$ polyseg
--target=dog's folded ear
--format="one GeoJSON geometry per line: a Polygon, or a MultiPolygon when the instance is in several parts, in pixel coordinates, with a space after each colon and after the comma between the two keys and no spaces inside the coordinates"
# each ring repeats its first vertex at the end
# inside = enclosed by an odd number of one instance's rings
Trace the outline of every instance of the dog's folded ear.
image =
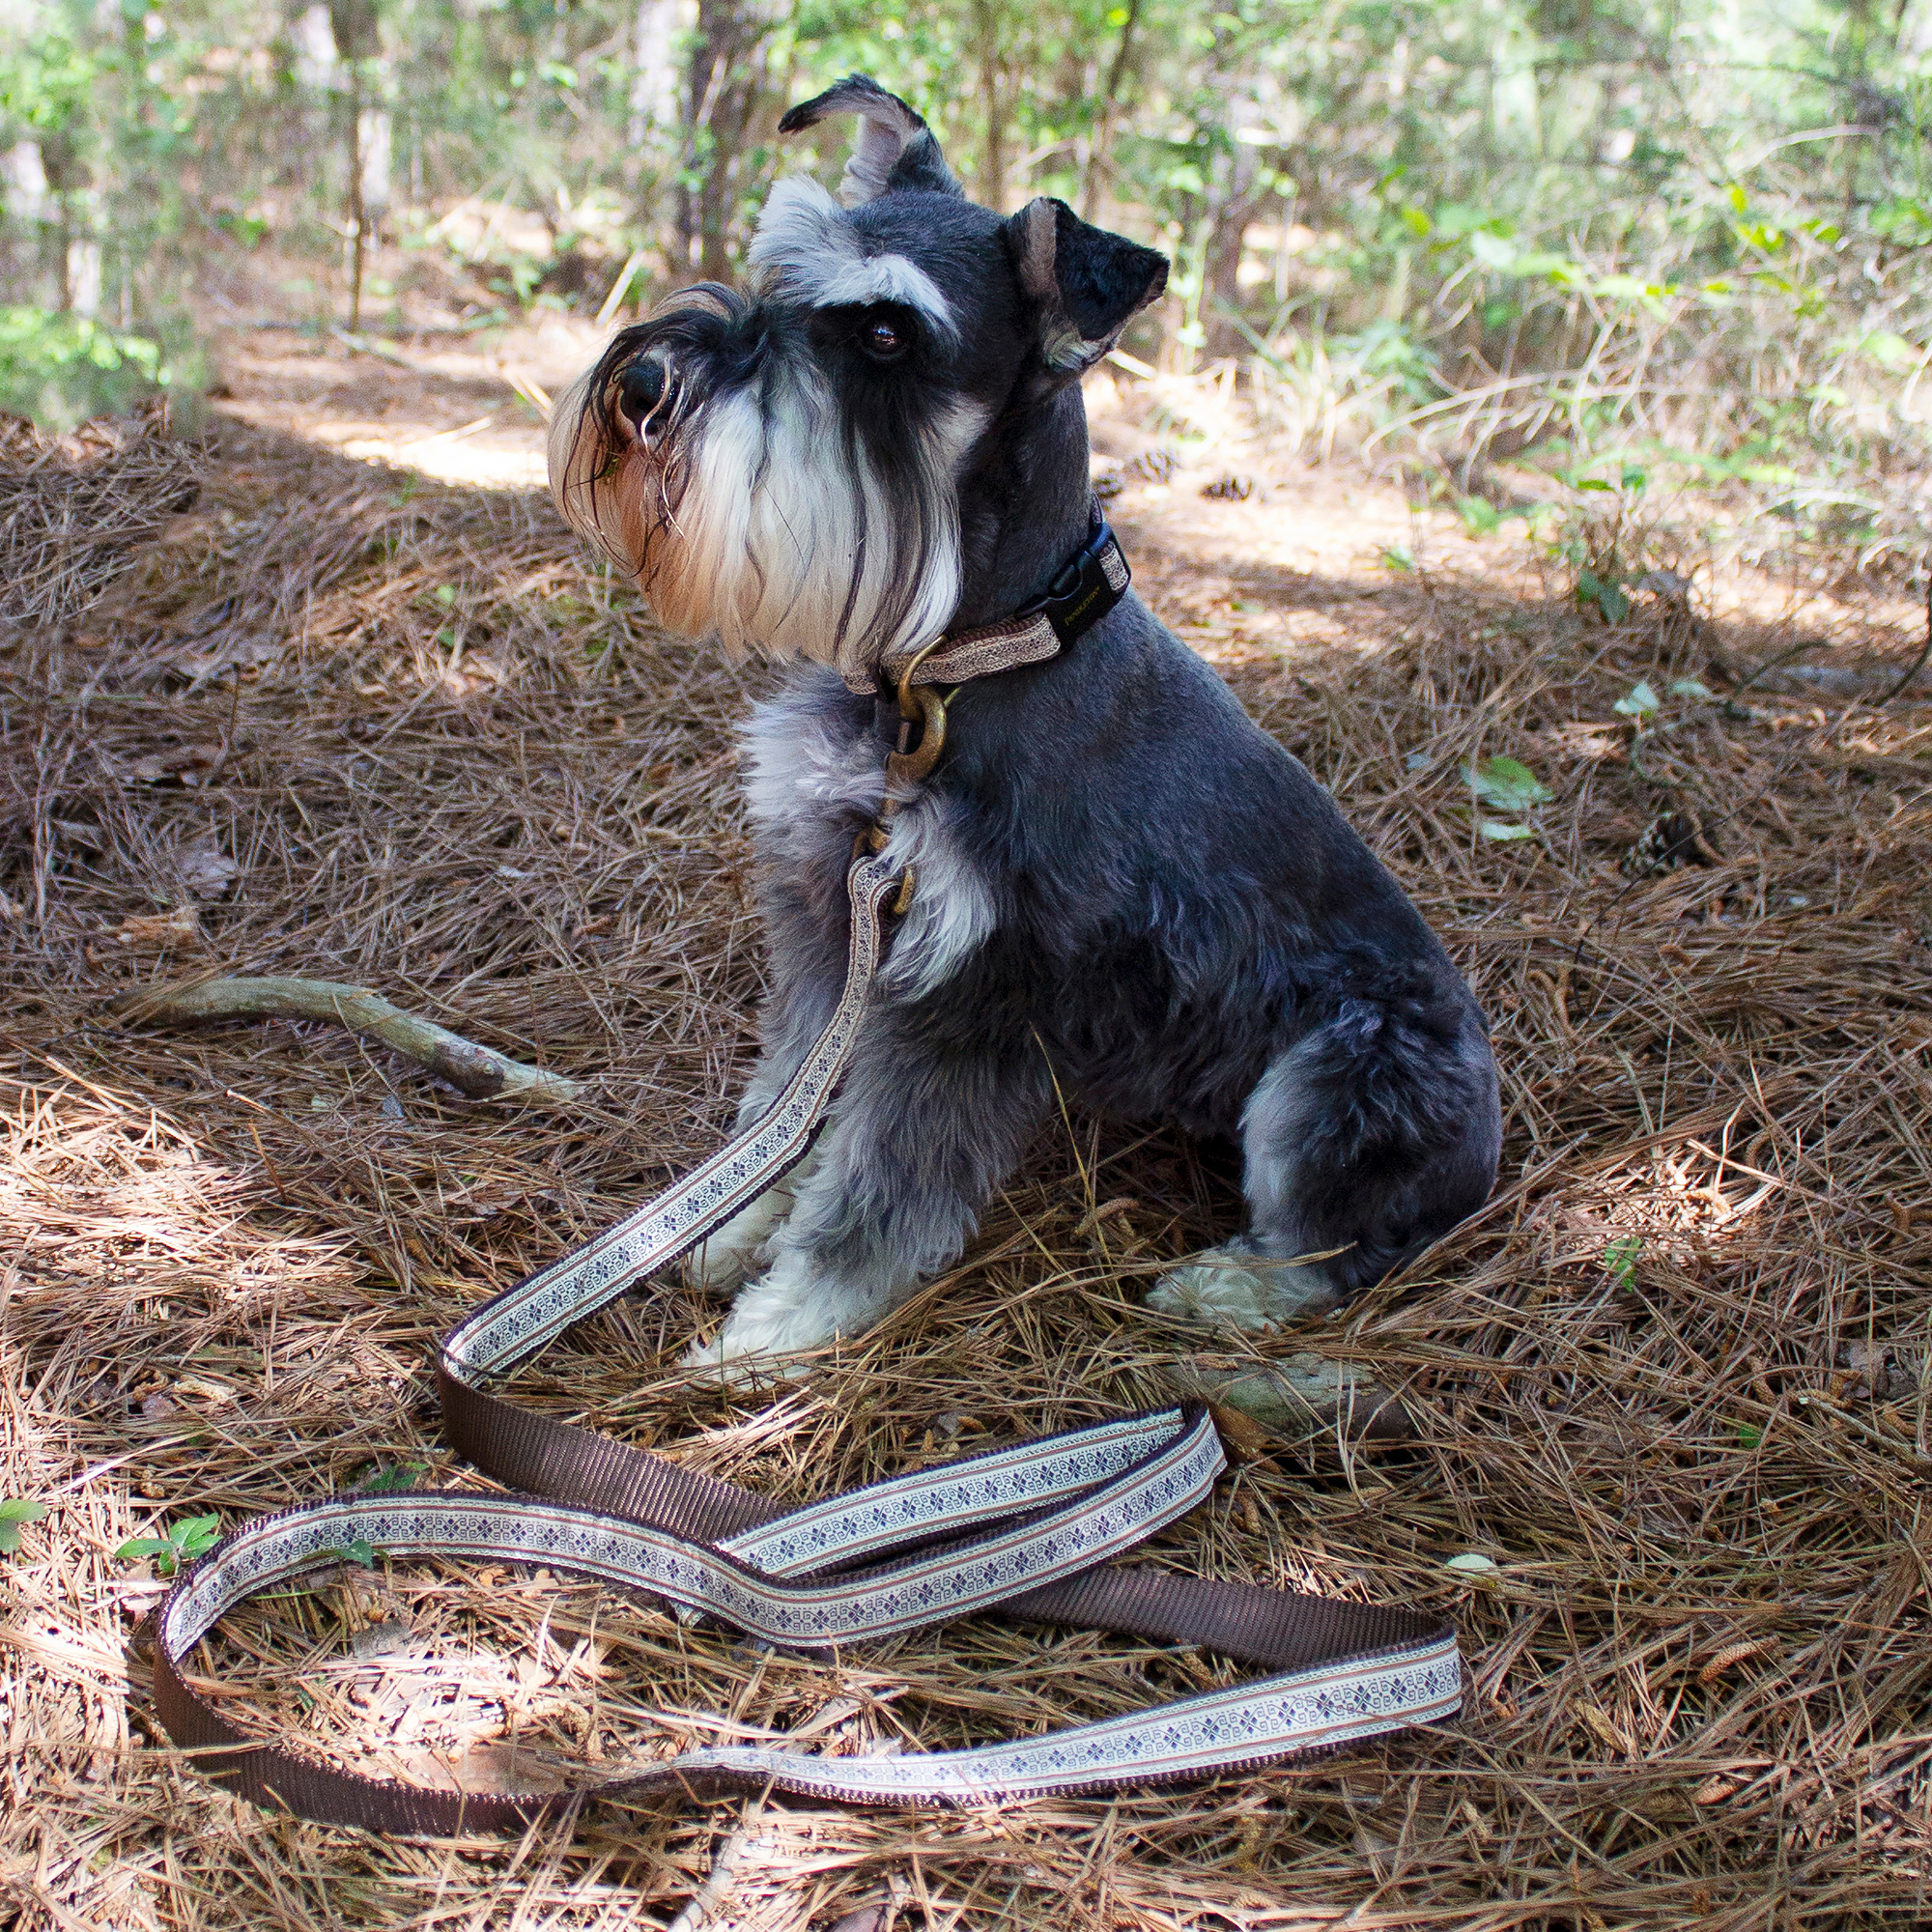
{"type": "Polygon", "coordinates": [[[811,100],[791,107],[780,120],[780,132],[787,135],[807,130],[830,116],[848,112],[858,117],[857,139],[839,185],[839,200],[847,207],[857,207],[890,190],[911,189],[959,196],[963,190],[944,160],[938,142],[917,111],[867,77],[850,75],[811,100]]]}
{"type": "Polygon", "coordinates": [[[1063,201],[1039,196],[1005,223],[1005,236],[1023,292],[1038,305],[1042,355],[1050,368],[1071,375],[1082,374],[1110,350],[1132,316],[1165,291],[1169,264],[1161,254],[1083,221],[1063,201]]]}

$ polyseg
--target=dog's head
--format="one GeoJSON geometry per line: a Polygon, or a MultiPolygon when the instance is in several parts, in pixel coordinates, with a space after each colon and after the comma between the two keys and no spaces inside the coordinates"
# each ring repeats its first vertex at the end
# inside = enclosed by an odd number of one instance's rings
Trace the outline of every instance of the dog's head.
{"type": "Polygon", "coordinates": [[[850,675],[915,649],[946,628],[961,599],[960,490],[997,429],[1008,440],[1113,345],[1128,319],[1164,288],[1167,263],[1157,254],[1083,222],[1063,203],[1042,198],[1007,219],[967,200],[921,116],[867,79],[854,76],[784,115],[781,131],[798,132],[836,113],[858,116],[858,138],[835,200],[808,177],[782,181],[771,191],[750,249],[744,290],[704,283],[671,296],[645,321],[625,330],[555,409],[549,450],[552,489],[563,515],[639,580],[660,621],[690,636],[716,631],[727,648],[810,656],[850,675]]]}

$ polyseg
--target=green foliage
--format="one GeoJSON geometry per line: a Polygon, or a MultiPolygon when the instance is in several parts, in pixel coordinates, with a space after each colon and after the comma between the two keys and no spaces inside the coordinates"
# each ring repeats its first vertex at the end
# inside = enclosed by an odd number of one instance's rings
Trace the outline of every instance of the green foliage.
{"type": "Polygon", "coordinates": [[[1472,537],[1486,537],[1493,534],[1500,528],[1502,517],[1496,506],[1484,497],[1464,497],[1459,502],[1457,507],[1466,529],[1472,537]]]}
{"type": "Polygon", "coordinates": [[[31,417],[46,427],[62,431],[90,416],[122,412],[156,394],[182,386],[180,372],[168,361],[160,344],[145,336],[114,332],[90,320],[31,307],[0,308],[0,410],[31,417]]]}
{"type": "MultiPolygon", "coordinates": [[[[778,108],[854,69],[872,72],[925,111],[969,190],[1009,210],[1041,192],[1162,248],[1174,263],[1168,298],[1134,325],[1131,353],[1164,366],[1240,361],[1277,427],[1320,454],[1346,437],[1488,450],[1553,440],[1578,497],[1629,497],[1659,472],[1757,491],[1797,489],[1788,513],[1803,520],[1856,468],[1928,462],[1932,352],[1932,63],[1903,14],[1847,14],[1841,0],[1497,0],[1486,10],[1436,0],[1221,0],[1208,12],[1174,1],[707,0],[696,33],[671,0],[380,0],[328,12],[355,45],[336,49],[313,11],[252,0],[87,8],[63,0],[0,19],[0,147],[33,146],[46,187],[8,197],[0,246],[18,301],[114,319],[111,339],[152,342],[209,261],[271,246],[312,255],[317,304],[339,306],[353,128],[385,143],[362,177],[391,185],[376,227],[472,282],[478,326],[537,303],[595,310],[624,262],[642,260],[635,297],[737,267],[769,181],[798,164],[833,175],[851,132],[838,121],[795,143],[775,137],[778,108]],[[463,233],[440,225],[466,201],[477,217],[463,233]]],[[[1586,606],[1617,622],[1631,587],[1593,567],[1586,606]]],[[[1472,496],[1463,520],[1480,536],[1497,526],[1472,496]]]]}
{"type": "Polygon", "coordinates": [[[159,1536],[131,1539],[115,1551],[116,1561],[152,1557],[158,1575],[171,1577],[181,1565],[194,1561],[211,1549],[219,1539],[219,1518],[214,1513],[182,1520],[159,1536]]]}
{"type": "Polygon", "coordinates": [[[1598,573],[1586,568],[1578,571],[1575,593],[1578,606],[1594,606],[1606,623],[1614,625],[1622,622],[1630,611],[1630,598],[1616,576],[1598,573]]]}
{"type": "Polygon", "coordinates": [[[1642,1239],[1634,1234],[1614,1238],[1606,1246],[1604,1261],[1605,1269],[1615,1281],[1619,1287],[1627,1291],[1634,1288],[1636,1281],[1636,1264],[1642,1251],[1642,1239]]]}
{"type": "Polygon", "coordinates": [[[1476,826],[1481,837],[1492,842],[1511,842],[1537,838],[1534,813],[1554,796],[1526,766],[1512,756],[1496,755],[1463,767],[1463,778],[1481,805],[1510,816],[1501,819],[1480,818],[1476,826]]]}
{"type": "Polygon", "coordinates": [[[338,1562],[351,1562],[365,1568],[373,1568],[378,1559],[384,1553],[365,1538],[357,1537],[347,1546],[318,1552],[318,1559],[332,1559],[338,1562]]]}
{"type": "Polygon", "coordinates": [[[22,1524],[43,1520],[46,1514],[45,1505],[35,1501],[0,1498],[0,1554],[14,1554],[21,1548],[20,1528],[22,1524]]]}
{"type": "Polygon", "coordinates": [[[1662,704],[1655,691],[1647,681],[1638,680],[1626,696],[1614,702],[1612,708],[1615,713],[1631,720],[1640,728],[1658,714],[1662,704]]]}
{"type": "Polygon", "coordinates": [[[354,1492],[364,1495],[387,1493],[411,1491],[418,1487],[427,1473],[427,1464],[407,1463],[387,1467],[377,1467],[355,1484],[354,1492]]]}

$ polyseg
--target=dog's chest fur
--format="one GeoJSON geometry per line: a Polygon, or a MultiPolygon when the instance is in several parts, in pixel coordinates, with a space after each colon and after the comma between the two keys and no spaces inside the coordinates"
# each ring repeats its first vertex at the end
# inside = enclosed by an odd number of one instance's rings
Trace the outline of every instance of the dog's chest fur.
{"type": "MultiPolygon", "coordinates": [[[[793,880],[841,881],[857,827],[876,817],[883,799],[885,749],[864,713],[832,678],[807,672],[754,712],[744,732],[747,751],[747,801],[764,867],[793,880]]],[[[915,894],[879,981],[881,992],[897,1003],[924,999],[948,982],[999,925],[999,902],[994,884],[967,854],[958,824],[959,801],[928,791],[905,803],[894,819],[888,856],[914,870],[915,894]]]]}

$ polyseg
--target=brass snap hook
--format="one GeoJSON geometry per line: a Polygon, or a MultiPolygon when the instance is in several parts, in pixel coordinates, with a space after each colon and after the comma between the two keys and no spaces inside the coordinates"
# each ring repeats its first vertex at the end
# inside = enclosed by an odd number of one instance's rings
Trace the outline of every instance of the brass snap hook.
{"type": "Polygon", "coordinates": [[[917,669],[944,639],[937,636],[907,661],[898,680],[897,697],[901,717],[900,745],[887,759],[888,789],[896,781],[905,785],[923,781],[932,771],[944,747],[947,724],[946,705],[937,689],[929,685],[914,686],[912,680],[917,669]],[[922,722],[921,737],[917,749],[909,753],[903,749],[916,702],[922,722]]]}
{"type": "MultiPolygon", "coordinates": [[[[883,852],[890,840],[890,824],[899,803],[892,794],[895,784],[915,784],[931,772],[944,747],[947,720],[945,701],[934,687],[912,685],[914,671],[943,639],[943,634],[929,641],[907,662],[899,677],[897,695],[900,713],[899,745],[886,760],[886,792],[876,820],[860,838],[858,843],[875,854],[883,852]],[[905,751],[915,700],[922,720],[921,735],[917,751],[905,751]]],[[[902,918],[911,905],[915,889],[915,869],[907,865],[901,877],[899,891],[889,912],[902,918]]]]}

